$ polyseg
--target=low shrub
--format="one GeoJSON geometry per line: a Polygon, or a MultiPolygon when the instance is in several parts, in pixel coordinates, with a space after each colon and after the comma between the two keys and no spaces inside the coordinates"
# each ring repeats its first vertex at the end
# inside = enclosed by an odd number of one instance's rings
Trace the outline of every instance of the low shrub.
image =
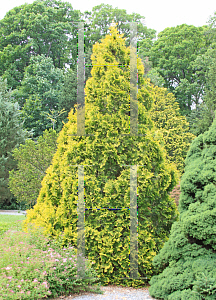
{"type": "Polygon", "coordinates": [[[40,299],[43,297],[56,297],[62,295],[66,295],[84,290],[85,291],[93,291],[97,293],[103,293],[98,286],[94,290],[93,287],[97,280],[97,275],[92,267],[92,263],[86,259],[85,264],[85,274],[87,278],[82,279],[77,277],[77,267],[76,263],[77,257],[76,255],[77,251],[74,247],[60,248],[60,240],[53,241],[47,237],[43,236],[42,232],[42,228],[35,228],[33,224],[29,224],[29,233],[25,233],[17,230],[13,227],[2,235],[1,234],[0,247],[0,300],[31,299],[40,299]]]}

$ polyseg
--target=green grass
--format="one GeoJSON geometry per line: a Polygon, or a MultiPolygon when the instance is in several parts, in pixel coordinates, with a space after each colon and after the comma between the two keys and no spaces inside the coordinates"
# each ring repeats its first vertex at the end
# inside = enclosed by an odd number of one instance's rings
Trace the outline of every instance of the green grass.
{"type": "Polygon", "coordinates": [[[58,297],[62,295],[67,295],[83,291],[91,291],[97,293],[104,293],[100,289],[100,284],[96,283],[98,280],[97,275],[92,266],[92,262],[87,259],[85,261],[85,267],[86,276],[93,279],[81,279],[77,277],[77,268],[76,261],[77,257],[75,248],[69,245],[66,249],[61,247],[61,241],[54,241],[52,238],[46,237],[42,234],[42,228],[35,230],[30,224],[28,233],[22,232],[22,222],[27,217],[23,215],[18,216],[14,215],[0,215],[0,300],[6,300],[26,299],[32,300],[58,297]]]}
{"type": "Polygon", "coordinates": [[[22,221],[26,219],[26,216],[22,214],[19,215],[21,216],[15,215],[1,215],[0,213],[0,236],[10,228],[13,226],[17,229],[20,229],[21,231],[21,225],[22,221]]]}

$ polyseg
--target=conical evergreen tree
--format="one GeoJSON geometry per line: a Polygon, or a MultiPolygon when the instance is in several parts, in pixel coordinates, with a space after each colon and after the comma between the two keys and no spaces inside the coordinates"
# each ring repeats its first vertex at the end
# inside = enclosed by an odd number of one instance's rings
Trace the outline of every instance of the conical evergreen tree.
{"type": "Polygon", "coordinates": [[[9,171],[16,169],[17,164],[12,155],[13,150],[26,140],[30,135],[27,131],[23,129],[23,125],[20,119],[20,112],[18,103],[11,103],[11,91],[12,90],[8,91],[6,78],[3,82],[2,76],[0,79],[0,206],[10,206],[13,196],[8,187],[9,171]]]}
{"type": "Polygon", "coordinates": [[[215,118],[209,130],[195,138],[192,143],[185,161],[185,172],[182,177],[181,184],[181,192],[179,204],[180,219],[173,224],[169,240],[164,245],[160,252],[154,259],[153,264],[161,270],[159,275],[152,277],[149,291],[151,296],[160,299],[176,300],[185,299],[196,300],[203,299],[216,299],[216,185],[216,120],[215,118]]]}
{"type": "Polygon", "coordinates": [[[25,232],[29,223],[44,227],[44,234],[51,235],[57,239],[61,236],[62,240],[62,246],[70,244],[77,247],[78,165],[84,165],[85,185],[85,208],[110,208],[112,209],[85,210],[85,253],[87,257],[95,262],[95,268],[103,284],[113,283],[133,286],[143,284],[141,280],[119,279],[123,277],[129,277],[130,267],[129,255],[130,251],[130,209],[115,210],[111,208],[130,208],[130,165],[137,165],[138,207],[138,276],[151,278],[152,274],[158,270],[152,270],[152,259],[168,239],[170,229],[172,225],[178,218],[178,212],[175,202],[168,194],[178,182],[176,165],[166,162],[166,152],[163,146],[162,134],[156,128],[149,114],[153,101],[148,86],[143,79],[144,69],[140,58],[137,62],[138,76],[138,134],[143,136],[130,136],[130,47],[126,48],[125,41],[115,27],[110,27],[110,34],[105,37],[100,44],[96,43],[93,48],[92,61],[92,77],[88,79],[85,89],[85,134],[94,136],[77,136],[77,109],[73,115],[73,109],[69,114],[68,121],[59,134],[57,150],[42,182],[42,187],[36,204],[33,209],[27,211],[27,218],[24,224],[25,232]]]}

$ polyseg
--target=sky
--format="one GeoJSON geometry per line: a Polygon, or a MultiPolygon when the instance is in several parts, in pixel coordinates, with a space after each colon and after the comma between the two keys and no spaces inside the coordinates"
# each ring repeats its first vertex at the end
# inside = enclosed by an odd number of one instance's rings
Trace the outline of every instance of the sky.
{"type": "MultiPolygon", "coordinates": [[[[183,0],[179,1],[167,0],[152,0],[144,1],[140,0],[126,1],[120,0],[116,1],[112,0],[107,1],[105,0],[78,0],[80,1],[68,0],[66,1],[62,0],[62,2],[68,2],[72,4],[73,9],[79,10],[82,12],[87,11],[85,10],[91,11],[93,7],[102,4],[102,3],[111,5],[114,8],[125,9],[128,14],[130,14],[134,12],[139,14],[145,18],[144,24],[149,28],[155,29],[158,33],[168,27],[172,27],[186,23],[186,24],[191,25],[197,26],[208,25],[209,16],[213,16],[216,11],[216,4],[215,0],[207,0],[203,1],[191,0],[183,0]]],[[[30,4],[34,2],[34,0],[9,0],[5,1],[1,1],[0,8],[0,19],[2,19],[8,11],[16,6],[19,6],[26,3],[30,4]]]]}

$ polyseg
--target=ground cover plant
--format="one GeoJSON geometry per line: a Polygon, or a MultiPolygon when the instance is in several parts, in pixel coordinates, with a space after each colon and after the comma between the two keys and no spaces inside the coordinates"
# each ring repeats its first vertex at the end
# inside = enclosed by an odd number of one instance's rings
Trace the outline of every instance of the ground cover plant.
{"type": "Polygon", "coordinates": [[[50,239],[42,234],[41,228],[34,229],[31,223],[29,226],[29,233],[25,233],[21,230],[22,226],[22,222],[25,216],[17,216],[1,215],[0,251],[0,300],[6,300],[27,299],[32,300],[50,298],[70,294],[84,290],[87,291],[93,291],[97,293],[102,293],[97,282],[96,274],[90,262],[86,259],[86,275],[94,279],[81,279],[77,277],[77,268],[76,263],[77,257],[75,248],[69,246],[66,248],[60,246],[60,241],[50,239]],[[11,228],[5,232],[5,224],[11,228]]]}
{"type": "Polygon", "coordinates": [[[149,290],[151,296],[158,299],[171,300],[211,300],[216,299],[216,198],[216,118],[208,131],[204,132],[194,139],[191,145],[185,161],[185,172],[181,179],[181,191],[178,209],[180,214],[179,221],[175,222],[172,227],[169,239],[159,253],[154,257],[153,264],[160,269],[160,273],[152,277],[149,283],[151,286],[149,290]]]}

